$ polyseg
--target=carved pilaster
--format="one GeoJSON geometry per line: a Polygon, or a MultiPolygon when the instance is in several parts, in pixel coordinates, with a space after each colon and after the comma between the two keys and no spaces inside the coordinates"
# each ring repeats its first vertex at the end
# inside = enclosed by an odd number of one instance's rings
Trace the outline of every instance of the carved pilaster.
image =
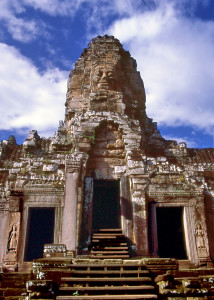
{"type": "Polygon", "coordinates": [[[199,262],[202,261],[209,259],[209,250],[208,241],[206,224],[205,220],[205,216],[204,207],[203,203],[197,203],[196,207],[195,208],[195,237],[197,250],[199,262]]]}
{"type": "Polygon", "coordinates": [[[66,162],[65,160],[66,169],[66,173],[65,196],[65,200],[63,216],[62,227],[62,243],[66,244],[67,249],[72,251],[76,251],[77,245],[77,236],[78,232],[77,228],[78,204],[78,187],[80,184],[82,171],[85,166],[87,158],[87,154],[80,152],[76,152],[66,156],[66,162]]]}
{"type": "Polygon", "coordinates": [[[136,246],[136,253],[139,255],[148,255],[149,253],[148,242],[148,217],[146,203],[146,190],[148,179],[146,175],[144,176],[136,176],[131,178],[131,185],[132,201],[133,211],[134,235],[136,246]]]}

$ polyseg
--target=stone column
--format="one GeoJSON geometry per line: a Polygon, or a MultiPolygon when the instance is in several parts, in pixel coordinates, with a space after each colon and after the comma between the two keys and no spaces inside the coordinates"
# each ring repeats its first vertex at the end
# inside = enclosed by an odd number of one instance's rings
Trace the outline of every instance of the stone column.
{"type": "Polygon", "coordinates": [[[142,256],[148,256],[149,254],[148,235],[148,219],[147,206],[145,192],[147,181],[148,180],[146,174],[145,176],[141,176],[137,175],[139,176],[133,176],[131,179],[132,184],[131,185],[132,195],[133,217],[133,222],[134,236],[136,247],[136,254],[142,256]]]}
{"type": "Polygon", "coordinates": [[[67,249],[71,251],[76,251],[77,245],[76,246],[77,222],[77,210],[78,192],[78,188],[80,176],[82,157],[81,153],[74,153],[66,157],[66,170],[65,181],[66,179],[65,188],[65,198],[63,214],[62,225],[62,243],[66,245],[67,249]]]}
{"type": "Polygon", "coordinates": [[[136,247],[136,253],[137,255],[146,256],[149,254],[148,239],[148,219],[145,202],[145,197],[136,193],[135,192],[132,199],[133,203],[133,215],[134,231],[136,247]]]}
{"type": "Polygon", "coordinates": [[[121,222],[123,233],[128,239],[133,240],[133,216],[131,198],[130,192],[129,179],[127,175],[121,174],[120,189],[120,194],[121,214],[121,222]]]}

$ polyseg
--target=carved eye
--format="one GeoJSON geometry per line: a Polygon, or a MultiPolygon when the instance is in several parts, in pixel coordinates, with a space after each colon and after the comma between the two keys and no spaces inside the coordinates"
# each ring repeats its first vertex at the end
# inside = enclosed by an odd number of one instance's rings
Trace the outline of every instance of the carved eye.
{"type": "Polygon", "coordinates": [[[114,79],[114,73],[111,71],[110,71],[106,74],[108,74],[108,77],[112,79],[113,77],[114,79]]]}
{"type": "Polygon", "coordinates": [[[100,70],[96,70],[92,75],[91,79],[92,77],[92,80],[94,80],[98,79],[101,75],[102,74],[100,70]]]}
{"type": "Polygon", "coordinates": [[[100,73],[98,69],[96,72],[94,72],[93,76],[95,77],[99,76],[99,72],[100,73]]]}

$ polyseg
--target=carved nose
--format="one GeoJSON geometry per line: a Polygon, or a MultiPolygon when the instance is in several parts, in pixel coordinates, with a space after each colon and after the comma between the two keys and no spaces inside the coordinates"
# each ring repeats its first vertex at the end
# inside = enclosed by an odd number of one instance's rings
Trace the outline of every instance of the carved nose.
{"type": "Polygon", "coordinates": [[[101,79],[102,80],[106,81],[107,80],[107,76],[106,72],[103,72],[101,79]]]}

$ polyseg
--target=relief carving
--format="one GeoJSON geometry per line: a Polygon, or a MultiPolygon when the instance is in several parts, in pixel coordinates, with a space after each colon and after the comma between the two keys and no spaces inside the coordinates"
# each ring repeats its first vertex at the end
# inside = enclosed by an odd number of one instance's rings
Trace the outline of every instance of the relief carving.
{"type": "Polygon", "coordinates": [[[102,63],[104,64],[96,65],[93,67],[92,68],[90,80],[91,82],[91,88],[92,92],[96,92],[99,90],[104,90],[108,89],[117,90],[120,85],[116,85],[117,80],[115,80],[116,78],[116,74],[115,69],[113,65],[109,65],[102,63]]]}
{"type": "Polygon", "coordinates": [[[109,144],[111,143],[107,144],[107,149],[110,150],[118,149],[122,149],[124,148],[124,144],[122,140],[122,136],[120,132],[116,131],[114,131],[115,139],[116,139],[115,143],[109,144]]]}
{"type": "Polygon", "coordinates": [[[199,258],[203,257],[207,257],[207,252],[205,244],[204,234],[204,230],[203,230],[200,222],[197,222],[196,225],[195,234],[196,240],[196,244],[199,258]]]}
{"type": "Polygon", "coordinates": [[[11,212],[9,216],[8,233],[6,253],[3,259],[3,271],[9,272],[10,271],[16,271],[18,267],[17,257],[18,243],[19,238],[20,222],[20,213],[18,212],[11,212]]]}
{"type": "Polygon", "coordinates": [[[145,92],[142,79],[141,80],[140,75],[136,70],[136,63],[129,53],[122,48],[118,40],[107,36],[100,39],[99,37],[95,39],[89,44],[89,48],[83,52],[81,57],[77,62],[75,68],[70,74],[70,79],[68,85],[68,94],[66,105],[68,109],[83,110],[89,109],[93,111],[108,111],[121,114],[125,113],[133,119],[136,115],[142,119],[146,116],[144,115],[145,105],[145,92]]]}
{"type": "Polygon", "coordinates": [[[13,224],[11,227],[11,229],[9,233],[8,242],[7,251],[10,252],[16,252],[17,250],[18,239],[18,235],[17,224],[13,224]]]}

